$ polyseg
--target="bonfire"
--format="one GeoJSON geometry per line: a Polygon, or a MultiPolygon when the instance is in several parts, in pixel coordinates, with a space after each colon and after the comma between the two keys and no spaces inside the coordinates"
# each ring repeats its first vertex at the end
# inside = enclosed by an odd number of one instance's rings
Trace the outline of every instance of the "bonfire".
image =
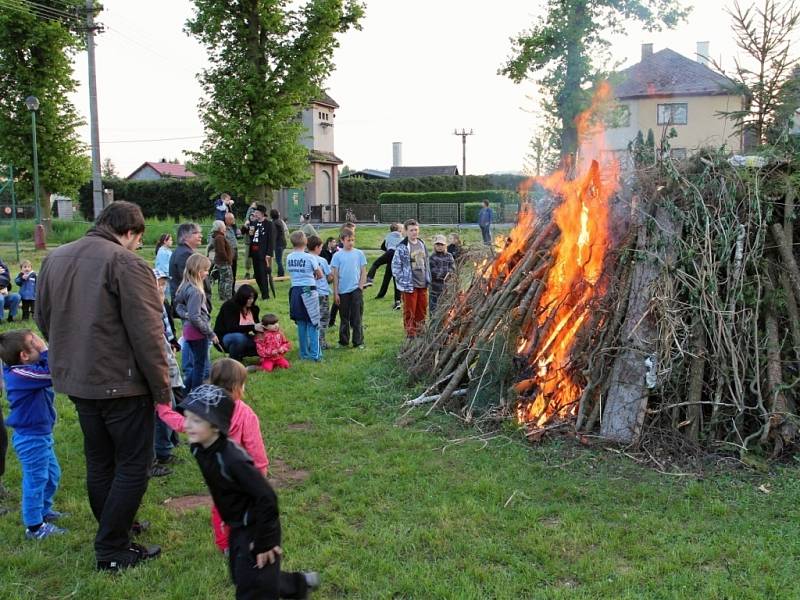
{"type": "Polygon", "coordinates": [[[800,324],[797,318],[800,278],[792,244],[794,188],[790,183],[765,196],[766,181],[784,181],[775,175],[788,176],[785,168],[743,176],[718,156],[697,157],[688,175],[669,160],[641,167],[621,186],[619,164],[603,147],[602,108],[611,95],[608,85],[601,85],[590,109],[577,120],[581,148],[574,163],[544,178],[526,183],[544,188],[550,202],[522,203],[517,224],[491,258],[476,252],[460,265],[424,335],[408,341],[403,350],[413,378],[428,382],[424,393],[408,404],[457,409],[467,421],[516,419],[533,440],[551,431],[591,433],[626,444],[639,441],[646,426],[664,427],[693,442],[744,451],[768,443],[776,454],[795,441],[795,390],[800,362],[800,324]]]}

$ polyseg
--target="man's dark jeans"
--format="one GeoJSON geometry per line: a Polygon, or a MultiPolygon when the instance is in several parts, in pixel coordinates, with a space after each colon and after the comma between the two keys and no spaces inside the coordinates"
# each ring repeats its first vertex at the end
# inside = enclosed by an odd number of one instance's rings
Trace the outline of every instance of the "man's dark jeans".
{"type": "MultiPolygon", "coordinates": [[[[374,278],[378,268],[383,265],[386,265],[381,286],[376,298],[383,298],[387,293],[389,285],[393,280],[393,276],[391,268],[391,264],[395,250],[389,250],[375,260],[368,273],[368,278],[374,278]]],[[[394,289],[394,298],[395,302],[400,302],[401,295],[395,284],[394,289]]]]}
{"type": "Polygon", "coordinates": [[[343,346],[349,345],[351,329],[352,327],[352,342],[353,346],[358,346],[364,344],[363,335],[362,317],[363,315],[363,293],[361,289],[357,288],[351,292],[338,295],[340,299],[339,311],[340,315],[339,338],[339,344],[343,346]]]}
{"type": "Polygon", "coordinates": [[[275,246],[275,261],[277,264],[277,277],[283,277],[285,274],[283,263],[283,254],[285,250],[285,247],[275,246]]]}
{"type": "Polygon", "coordinates": [[[269,269],[266,265],[265,259],[254,254],[252,257],[254,277],[256,281],[262,299],[269,299],[270,295],[269,286],[269,269]]]}
{"type": "Polygon", "coordinates": [[[95,540],[95,551],[97,560],[115,560],[130,546],[129,532],[148,484],[148,473],[153,457],[154,406],[151,396],[132,397],[96,400],[69,397],[75,404],[84,438],[84,451],[86,463],[86,478],[90,507],[99,525],[95,540]]]}

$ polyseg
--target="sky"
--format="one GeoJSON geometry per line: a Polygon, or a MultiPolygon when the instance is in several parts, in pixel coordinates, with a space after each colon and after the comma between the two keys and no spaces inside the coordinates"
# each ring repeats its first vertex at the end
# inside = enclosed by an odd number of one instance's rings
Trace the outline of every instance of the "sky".
{"type": "MultiPolygon", "coordinates": [[[[392,142],[402,142],[404,166],[457,164],[461,170],[462,144],[454,129],[472,129],[475,133],[467,139],[467,173],[521,172],[532,134],[537,130],[537,87],[532,81],[518,85],[496,72],[511,54],[511,37],[532,26],[545,1],[494,0],[490,3],[471,0],[367,0],[362,30],[343,34],[335,54],[336,69],[327,80],[326,89],[340,106],[335,115],[335,153],[352,169],[388,169],[392,163],[392,142]]],[[[196,109],[202,91],[195,75],[205,66],[205,50],[182,30],[193,9],[191,0],[103,0],[104,9],[97,19],[106,29],[97,38],[96,55],[101,159],[111,158],[121,176],[126,176],[144,162],[185,157],[184,151],[199,149],[204,131],[196,109]]],[[[632,23],[623,36],[612,37],[614,59],[628,66],[639,61],[642,43],[654,43],[654,52],[667,47],[695,59],[696,41],[710,41],[710,55],[728,69],[733,66],[735,47],[725,7],[731,4],[726,0],[683,2],[694,9],[687,22],[674,31],[651,33],[632,23]]],[[[75,58],[76,77],[81,85],[72,100],[88,122],[87,62],[84,52],[75,58]]],[[[80,129],[84,140],[89,144],[89,126],[80,129]]]]}

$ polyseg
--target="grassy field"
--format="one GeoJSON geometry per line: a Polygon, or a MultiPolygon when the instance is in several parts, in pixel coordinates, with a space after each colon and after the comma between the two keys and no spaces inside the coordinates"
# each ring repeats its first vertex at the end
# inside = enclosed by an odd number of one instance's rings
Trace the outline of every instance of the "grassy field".
{"type": "MultiPolygon", "coordinates": [[[[366,350],[327,350],[323,364],[302,363],[290,352],[291,370],[250,376],[246,398],[260,416],[271,467],[281,502],[286,569],[319,569],[324,579],[318,598],[407,599],[560,598],[794,598],[800,539],[800,481],[794,468],[778,467],[771,473],[740,472],[708,474],[705,478],[666,476],[641,468],[613,452],[579,447],[563,440],[532,448],[512,426],[486,444],[474,438],[476,432],[443,415],[425,418],[423,408],[406,416],[401,404],[411,393],[394,358],[402,338],[400,315],[391,309],[391,299],[374,301],[368,290],[366,306],[366,350]]],[[[171,476],[151,480],[138,517],[153,522],[143,541],[162,544],[163,557],[119,576],[94,573],[92,543],[95,526],[85,497],[82,438],[71,402],[58,395],[57,452],[64,472],[56,507],[70,513],[63,523],[69,534],[37,543],[25,541],[19,517],[19,467],[11,449],[6,484],[12,491],[9,514],[0,517],[0,599],[86,598],[157,599],[233,597],[225,562],[213,545],[207,506],[177,511],[174,506],[206,492],[199,472],[184,444],[176,452],[183,460],[171,476]]],[[[278,283],[280,297],[260,304],[279,315],[290,339],[297,339],[287,315],[286,283],[278,283]]]]}

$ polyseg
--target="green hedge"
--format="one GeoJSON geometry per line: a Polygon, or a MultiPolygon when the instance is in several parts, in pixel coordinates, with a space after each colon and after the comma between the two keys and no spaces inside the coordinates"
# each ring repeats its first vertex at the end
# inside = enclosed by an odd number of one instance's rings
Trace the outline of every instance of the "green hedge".
{"type": "Polygon", "coordinates": [[[460,204],[479,203],[485,200],[497,204],[504,204],[517,203],[520,199],[516,192],[505,190],[488,190],[484,191],[432,192],[415,193],[391,192],[379,194],[379,204],[405,204],[428,203],[456,203],[460,204]]]}
{"type": "MultiPolygon", "coordinates": [[[[114,200],[125,200],[139,204],[146,218],[177,219],[182,217],[192,219],[206,219],[213,216],[214,200],[218,197],[219,191],[212,188],[206,180],[195,178],[189,179],[172,179],[152,181],[132,181],[117,179],[103,180],[104,189],[114,189],[114,200]]],[[[92,182],[88,182],[79,191],[80,211],[88,221],[93,219],[92,192],[92,182]]],[[[238,218],[242,218],[246,210],[246,203],[241,199],[234,196],[234,211],[238,218]]]]}
{"type": "MultiPolygon", "coordinates": [[[[339,199],[341,205],[360,204],[377,204],[380,194],[391,192],[453,192],[462,190],[462,176],[434,176],[432,177],[389,179],[381,179],[373,180],[348,178],[339,180],[339,199]]],[[[467,175],[467,191],[496,190],[503,190],[516,191],[522,182],[527,179],[524,175],[467,175]]]]}

